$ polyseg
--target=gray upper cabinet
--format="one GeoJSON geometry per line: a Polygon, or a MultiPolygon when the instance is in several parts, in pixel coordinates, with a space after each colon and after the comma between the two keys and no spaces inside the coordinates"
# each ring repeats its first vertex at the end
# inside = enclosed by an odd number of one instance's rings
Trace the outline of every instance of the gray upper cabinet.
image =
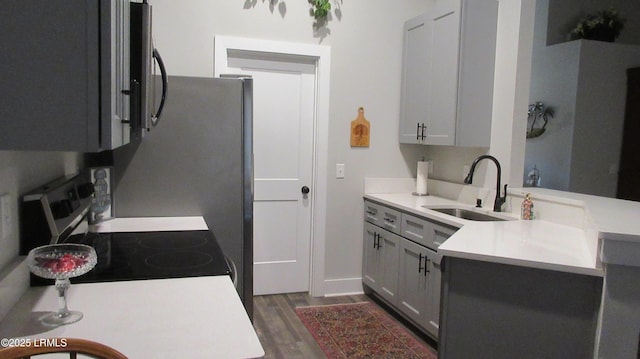
{"type": "Polygon", "coordinates": [[[406,22],[404,28],[404,40],[399,139],[400,143],[414,144],[488,147],[490,143],[498,1],[494,0],[440,0],[427,12],[406,22]]]}
{"type": "Polygon", "coordinates": [[[0,109],[0,150],[50,150],[92,152],[115,148],[129,142],[129,97],[127,93],[130,89],[129,52],[130,0],[13,0],[3,2],[0,20],[2,27],[0,34],[0,67],[2,71],[0,86],[4,89],[0,109]]]}

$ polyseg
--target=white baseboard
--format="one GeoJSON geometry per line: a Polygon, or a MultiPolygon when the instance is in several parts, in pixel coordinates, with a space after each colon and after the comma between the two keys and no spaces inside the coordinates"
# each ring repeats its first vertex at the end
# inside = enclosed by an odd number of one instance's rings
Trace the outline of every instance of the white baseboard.
{"type": "Polygon", "coordinates": [[[326,297],[348,295],[364,294],[362,283],[362,277],[357,278],[335,279],[324,280],[324,296],[326,297]]]}

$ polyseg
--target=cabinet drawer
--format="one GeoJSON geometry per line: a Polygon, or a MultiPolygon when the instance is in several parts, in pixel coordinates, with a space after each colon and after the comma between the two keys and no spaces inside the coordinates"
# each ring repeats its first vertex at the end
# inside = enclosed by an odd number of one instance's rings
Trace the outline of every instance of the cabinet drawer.
{"type": "Polygon", "coordinates": [[[365,201],[364,204],[364,219],[368,222],[396,234],[400,234],[401,230],[401,212],[373,202],[365,201]]]}
{"type": "Polygon", "coordinates": [[[435,250],[448,238],[457,231],[457,228],[437,224],[426,219],[406,214],[402,214],[401,234],[404,237],[424,246],[431,248],[435,250]]]}

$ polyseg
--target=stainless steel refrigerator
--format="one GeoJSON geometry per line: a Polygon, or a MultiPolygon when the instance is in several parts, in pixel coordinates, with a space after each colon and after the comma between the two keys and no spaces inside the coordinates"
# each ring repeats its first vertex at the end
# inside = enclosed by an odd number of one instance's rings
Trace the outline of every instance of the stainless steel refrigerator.
{"type": "Polygon", "coordinates": [[[216,78],[168,77],[170,87],[161,121],[143,140],[113,151],[114,183],[113,205],[115,217],[160,216],[179,216],[202,215],[216,237],[226,255],[230,257],[236,265],[237,289],[248,313],[252,318],[253,279],[253,223],[252,83],[250,78],[216,78]]]}

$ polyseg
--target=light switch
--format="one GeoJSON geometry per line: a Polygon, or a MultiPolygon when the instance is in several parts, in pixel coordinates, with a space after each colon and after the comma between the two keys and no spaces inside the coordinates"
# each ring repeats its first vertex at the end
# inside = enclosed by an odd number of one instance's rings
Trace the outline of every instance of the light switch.
{"type": "Polygon", "coordinates": [[[345,176],[345,165],[343,164],[336,164],[336,178],[339,179],[343,179],[345,176]]]}

